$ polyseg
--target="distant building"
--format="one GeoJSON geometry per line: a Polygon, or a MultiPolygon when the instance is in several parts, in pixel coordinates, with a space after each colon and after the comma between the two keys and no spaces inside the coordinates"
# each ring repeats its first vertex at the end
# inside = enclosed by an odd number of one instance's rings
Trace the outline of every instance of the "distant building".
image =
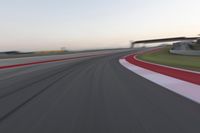
{"type": "Polygon", "coordinates": [[[20,52],[16,51],[6,51],[8,52],[3,52],[8,55],[13,55],[20,54],[20,52]]]}
{"type": "Polygon", "coordinates": [[[192,46],[194,43],[193,41],[180,41],[182,42],[173,43],[172,50],[191,50],[192,46]]]}
{"type": "Polygon", "coordinates": [[[197,40],[196,44],[199,45],[200,45],[200,39],[197,39],[197,40]]]}
{"type": "Polygon", "coordinates": [[[175,54],[181,55],[196,56],[200,56],[200,50],[197,48],[200,47],[196,45],[199,44],[200,40],[199,39],[195,41],[183,41],[175,43],[173,43],[173,45],[171,49],[170,48],[170,53],[175,54]]]}

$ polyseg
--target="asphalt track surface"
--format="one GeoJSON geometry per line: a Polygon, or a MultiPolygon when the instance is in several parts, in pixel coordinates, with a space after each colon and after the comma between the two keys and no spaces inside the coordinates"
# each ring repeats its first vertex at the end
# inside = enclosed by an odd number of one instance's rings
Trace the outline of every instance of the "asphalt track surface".
{"type": "Polygon", "coordinates": [[[172,92],[145,79],[131,72],[119,64],[119,58],[130,52],[123,52],[110,55],[90,58],[44,64],[5,70],[0,71],[0,133],[200,133],[200,105],[172,92]]]}

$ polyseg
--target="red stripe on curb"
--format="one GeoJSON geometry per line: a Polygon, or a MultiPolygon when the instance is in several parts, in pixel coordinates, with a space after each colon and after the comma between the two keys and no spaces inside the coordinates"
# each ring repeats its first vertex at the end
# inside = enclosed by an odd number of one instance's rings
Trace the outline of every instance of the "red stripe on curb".
{"type": "Polygon", "coordinates": [[[196,73],[194,73],[187,71],[177,69],[165,66],[162,66],[146,62],[141,61],[136,59],[136,54],[132,54],[134,55],[130,55],[126,57],[125,56],[125,60],[132,64],[142,67],[146,69],[148,69],[152,71],[156,72],[169,76],[179,79],[189,82],[199,85],[200,85],[200,74],[196,73]]]}
{"type": "Polygon", "coordinates": [[[105,54],[100,54],[96,55],[89,55],[85,56],[73,57],[60,59],[50,60],[40,61],[27,63],[17,64],[12,65],[0,66],[0,69],[5,69],[19,67],[27,66],[41,64],[55,62],[63,61],[68,60],[81,58],[92,57],[103,55],[107,55],[105,54]]]}

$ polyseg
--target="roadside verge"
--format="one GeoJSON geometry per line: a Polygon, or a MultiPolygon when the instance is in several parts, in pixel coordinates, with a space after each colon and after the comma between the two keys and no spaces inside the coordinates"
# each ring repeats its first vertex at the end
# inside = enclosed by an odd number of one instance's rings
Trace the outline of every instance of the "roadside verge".
{"type": "MultiPolygon", "coordinates": [[[[179,68],[171,67],[154,63],[141,60],[137,58],[138,53],[135,53],[137,54],[132,54],[125,57],[123,58],[130,63],[143,68],[159,73],[172,77],[182,80],[199,85],[200,85],[200,72],[192,71],[179,68]]],[[[154,52],[160,49],[155,49],[157,50],[146,51],[149,52],[154,52]]],[[[139,54],[143,54],[141,53],[139,53],[139,54]]]]}

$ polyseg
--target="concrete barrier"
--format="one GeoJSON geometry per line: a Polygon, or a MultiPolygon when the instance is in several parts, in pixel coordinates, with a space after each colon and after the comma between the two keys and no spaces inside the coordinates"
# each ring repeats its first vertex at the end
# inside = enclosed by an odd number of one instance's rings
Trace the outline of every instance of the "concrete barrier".
{"type": "Polygon", "coordinates": [[[175,54],[182,55],[195,56],[200,56],[200,51],[198,50],[170,50],[170,53],[175,54]]]}

